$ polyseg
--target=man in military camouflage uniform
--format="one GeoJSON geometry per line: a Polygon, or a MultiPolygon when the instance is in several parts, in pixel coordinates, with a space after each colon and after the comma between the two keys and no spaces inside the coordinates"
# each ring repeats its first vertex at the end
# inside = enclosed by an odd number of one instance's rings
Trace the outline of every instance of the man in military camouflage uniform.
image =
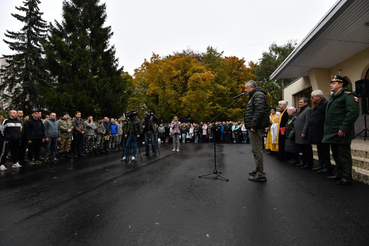
{"type": "Polygon", "coordinates": [[[337,180],[337,184],[346,185],[352,183],[352,162],[351,149],[350,147],[353,136],[353,130],[354,124],[359,115],[359,109],[358,98],[351,92],[347,86],[349,82],[348,78],[337,75],[331,80],[330,88],[333,93],[330,97],[330,100],[327,105],[326,110],[324,128],[324,136],[322,142],[331,145],[332,154],[336,164],[335,176],[328,176],[329,179],[337,180]]]}
{"type": "Polygon", "coordinates": [[[59,153],[59,157],[64,157],[73,158],[73,154],[71,152],[70,154],[72,138],[73,125],[67,112],[63,113],[62,118],[59,119],[58,122],[60,126],[61,138],[60,144],[58,152],[59,153]]]}
{"type": "Polygon", "coordinates": [[[96,125],[97,129],[96,130],[97,135],[96,138],[96,151],[97,153],[101,152],[103,153],[105,152],[104,147],[104,140],[105,128],[103,124],[103,118],[99,118],[98,121],[98,123],[96,125]]]}
{"type": "Polygon", "coordinates": [[[86,128],[84,136],[85,143],[84,146],[84,152],[86,155],[91,154],[92,150],[93,150],[95,137],[96,137],[95,132],[96,128],[97,128],[94,122],[93,121],[93,117],[91,116],[89,116],[85,122],[85,126],[86,128]]]}

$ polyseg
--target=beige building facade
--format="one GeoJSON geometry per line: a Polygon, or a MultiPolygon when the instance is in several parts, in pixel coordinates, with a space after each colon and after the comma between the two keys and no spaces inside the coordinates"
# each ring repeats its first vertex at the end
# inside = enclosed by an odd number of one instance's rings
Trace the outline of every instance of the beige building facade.
{"type": "MultiPolygon", "coordinates": [[[[294,78],[298,78],[294,81],[284,87],[283,94],[283,100],[288,101],[288,105],[297,107],[299,98],[304,97],[310,97],[311,92],[318,89],[323,91],[325,95],[330,95],[330,81],[333,75],[337,74],[341,71],[342,76],[347,76],[351,82],[349,86],[354,92],[356,89],[356,81],[367,79],[365,86],[369,89],[369,1],[365,0],[341,0],[336,3],[322,19],[286,59],[276,71],[271,75],[271,79],[294,78]]],[[[368,97],[359,97],[361,115],[355,123],[355,135],[364,129],[364,114],[369,114],[368,107],[361,107],[368,104],[368,97]]]]}

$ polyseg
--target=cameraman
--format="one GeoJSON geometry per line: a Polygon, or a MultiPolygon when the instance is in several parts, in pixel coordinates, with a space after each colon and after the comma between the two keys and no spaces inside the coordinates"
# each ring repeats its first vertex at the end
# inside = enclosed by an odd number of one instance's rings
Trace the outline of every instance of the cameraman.
{"type": "Polygon", "coordinates": [[[151,112],[145,112],[144,115],[145,118],[143,120],[143,128],[145,139],[145,143],[146,151],[145,156],[149,156],[150,155],[149,150],[149,141],[151,138],[152,152],[153,156],[156,156],[156,137],[157,127],[155,124],[155,122],[157,119],[153,112],[149,111],[151,112]]]}
{"type": "Polygon", "coordinates": [[[142,125],[141,121],[137,118],[137,111],[133,110],[127,114],[128,121],[127,124],[127,130],[125,136],[126,140],[127,139],[126,143],[125,154],[122,160],[127,160],[127,157],[129,153],[131,139],[133,144],[132,161],[136,160],[135,159],[136,154],[137,150],[137,141],[142,131],[142,125]]]}

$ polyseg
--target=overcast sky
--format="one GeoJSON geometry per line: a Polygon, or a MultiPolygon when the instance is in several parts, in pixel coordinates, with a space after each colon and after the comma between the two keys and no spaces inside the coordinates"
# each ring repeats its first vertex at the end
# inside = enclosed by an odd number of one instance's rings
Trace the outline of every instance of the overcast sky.
{"type": "MultiPolygon", "coordinates": [[[[226,1],[210,0],[143,0],[139,1],[131,0],[100,0],[100,3],[106,3],[108,19],[106,25],[111,26],[114,34],[109,43],[116,46],[116,56],[119,60],[119,65],[124,66],[124,70],[133,75],[134,69],[140,67],[145,58],[149,60],[153,52],[163,57],[176,51],[181,51],[189,48],[199,52],[205,52],[208,45],[216,48],[219,52],[224,51],[224,56],[236,56],[245,60],[257,62],[262,56],[262,51],[268,51],[268,47],[274,42],[280,45],[285,44],[289,40],[295,40],[299,43],[323,17],[338,0],[230,0],[226,1]]],[[[1,23],[0,30],[0,55],[13,53],[3,41],[5,30],[19,31],[23,24],[10,15],[13,13],[20,13],[14,7],[22,5],[23,0],[0,0],[0,19],[1,23]]],[[[41,0],[40,9],[44,14],[42,18],[48,22],[61,21],[62,5],[63,0],[41,0]]]]}

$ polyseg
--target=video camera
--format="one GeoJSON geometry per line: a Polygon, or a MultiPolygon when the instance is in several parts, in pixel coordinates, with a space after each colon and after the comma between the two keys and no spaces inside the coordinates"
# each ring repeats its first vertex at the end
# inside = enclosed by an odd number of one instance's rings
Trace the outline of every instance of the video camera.
{"type": "Polygon", "coordinates": [[[126,113],[125,116],[127,120],[132,120],[134,116],[137,116],[137,111],[134,109],[132,109],[132,110],[126,113]]]}

